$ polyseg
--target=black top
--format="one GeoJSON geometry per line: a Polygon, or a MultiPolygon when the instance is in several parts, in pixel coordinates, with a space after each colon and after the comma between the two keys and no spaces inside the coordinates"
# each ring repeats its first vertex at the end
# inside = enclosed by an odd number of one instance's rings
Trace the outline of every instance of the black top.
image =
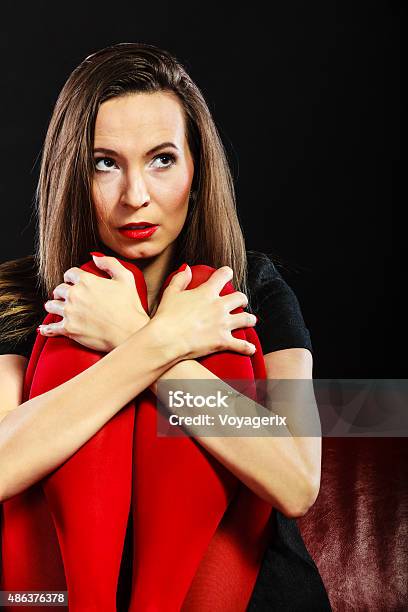
{"type": "MultiPolygon", "coordinates": [[[[271,515],[271,528],[274,535],[266,551],[247,611],[254,612],[270,610],[282,612],[321,612],[331,610],[327,594],[316,565],[306,549],[295,519],[287,518],[275,508],[271,515]]],[[[306,348],[313,352],[309,332],[304,322],[299,303],[295,293],[282,277],[276,266],[266,254],[255,251],[248,251],[248,277],[250,310],[259,317],[255,328],[261,344],[263,354],[287,348],[306,348]]],[[[131,577],[131,516],[130,514],[126,537],[118,587],[117,603],[119,612],[126,611],[129,595],[129,581],[131,577]]],[[[9,344],[2,342],[0,332],[0,354],[14,353],[29,357],[36,335],[35,330],[17,344],[9,344]]],[[[42,322],[47,313],[44,309],[39,311],[38,324],[42,322]]]]}

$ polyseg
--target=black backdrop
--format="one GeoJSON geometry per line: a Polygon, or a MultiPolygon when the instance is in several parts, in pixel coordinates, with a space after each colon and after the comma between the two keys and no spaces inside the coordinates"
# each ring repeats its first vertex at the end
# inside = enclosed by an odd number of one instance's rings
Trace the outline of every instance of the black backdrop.
{"type": "Polygon", "coordinates": [[[1,261],[29,254],[33,249],[34,227],[32,206],[43,139],[56,97],[72,69],[93,51],[116,42],[142,41],[168,49],[180,59],[204,93],[227,149],[235,178],[240,219],[249,248],[275,254],[286,264],[281,272],[297,294],[314,346],[314,376],[321,378],[404,378],[406,369],[401,337],[393,323],[404,328],[392,274],[396,272],[392,254],[392,211],[398,189],[399,147],[399,5],[391,2],[326,2],[246,3],[183,4],[175,2],[69,2],[3,3],[0,42],[2,51],[1,126],[1,261]],[[270,3],[268,16],[263,12],[270,3]]]}

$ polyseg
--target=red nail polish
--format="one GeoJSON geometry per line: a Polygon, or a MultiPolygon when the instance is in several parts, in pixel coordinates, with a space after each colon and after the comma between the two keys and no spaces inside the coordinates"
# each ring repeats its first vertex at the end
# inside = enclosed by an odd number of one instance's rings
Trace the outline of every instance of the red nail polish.
{"type": "Polygon", "coordinates": [[[90,252],[91,256],[94,255],[100,257],[104,256],[104,254],[99,252],[90,252]]]}
{"type": "Polygon", "coordinates": [[[180,266],[179,271],[179,272],[182,271],[184,271],[187,267],[188,264],[186,263],[184,263],[180,266]]]}
{"type": "Polygon", "coordinates": [[[40,332],[40,328],[39,325],[36,329],[37,332],[40,332]]]}

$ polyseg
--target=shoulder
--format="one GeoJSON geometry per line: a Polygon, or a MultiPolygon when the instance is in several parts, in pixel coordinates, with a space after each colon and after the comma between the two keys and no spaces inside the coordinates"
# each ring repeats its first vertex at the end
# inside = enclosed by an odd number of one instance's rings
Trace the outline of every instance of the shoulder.
{"type": "Polygon", "coordinates": [[[272,279],[280,275],[273,261],[271,256],[263,252],[253,250],[249,250],[245,253],[247,254],[248,274],[248,281],[253,284],[261,284],[272,279]]]}
{"type": "Polygon", "coordinates": [[[276,302],[283,300],[296,302],[297,298],[295,293],[282,276],[277,266],[273,261],[270,255],[257,251],[247,251],[248,273],[248,283],[252,308],[258,309],[266,299],[276,302]]]}
{"type": "Polygon", "coordinates": [[[258,320],[255,330],[259,337],[264,354],[268,352],[290,348],[305,348],[312,352],[312,345],[309,331],[305,323],[298,298],[292,287],[288,284],[268,254],[256,251],[247,251],[249,297],[251,309],[257,316],[258,320]]]}

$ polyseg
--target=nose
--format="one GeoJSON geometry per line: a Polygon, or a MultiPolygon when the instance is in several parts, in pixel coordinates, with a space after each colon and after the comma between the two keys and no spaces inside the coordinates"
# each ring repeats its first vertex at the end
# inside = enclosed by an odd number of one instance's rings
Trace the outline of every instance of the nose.
{"type": "Polygon", "coordinates": [[[121,201],[122,205],[137,208],[148,205],[150,201],[150,197],[144,180],[140,173],[133,170],[128,172],[125,177],[121,201]]]}

